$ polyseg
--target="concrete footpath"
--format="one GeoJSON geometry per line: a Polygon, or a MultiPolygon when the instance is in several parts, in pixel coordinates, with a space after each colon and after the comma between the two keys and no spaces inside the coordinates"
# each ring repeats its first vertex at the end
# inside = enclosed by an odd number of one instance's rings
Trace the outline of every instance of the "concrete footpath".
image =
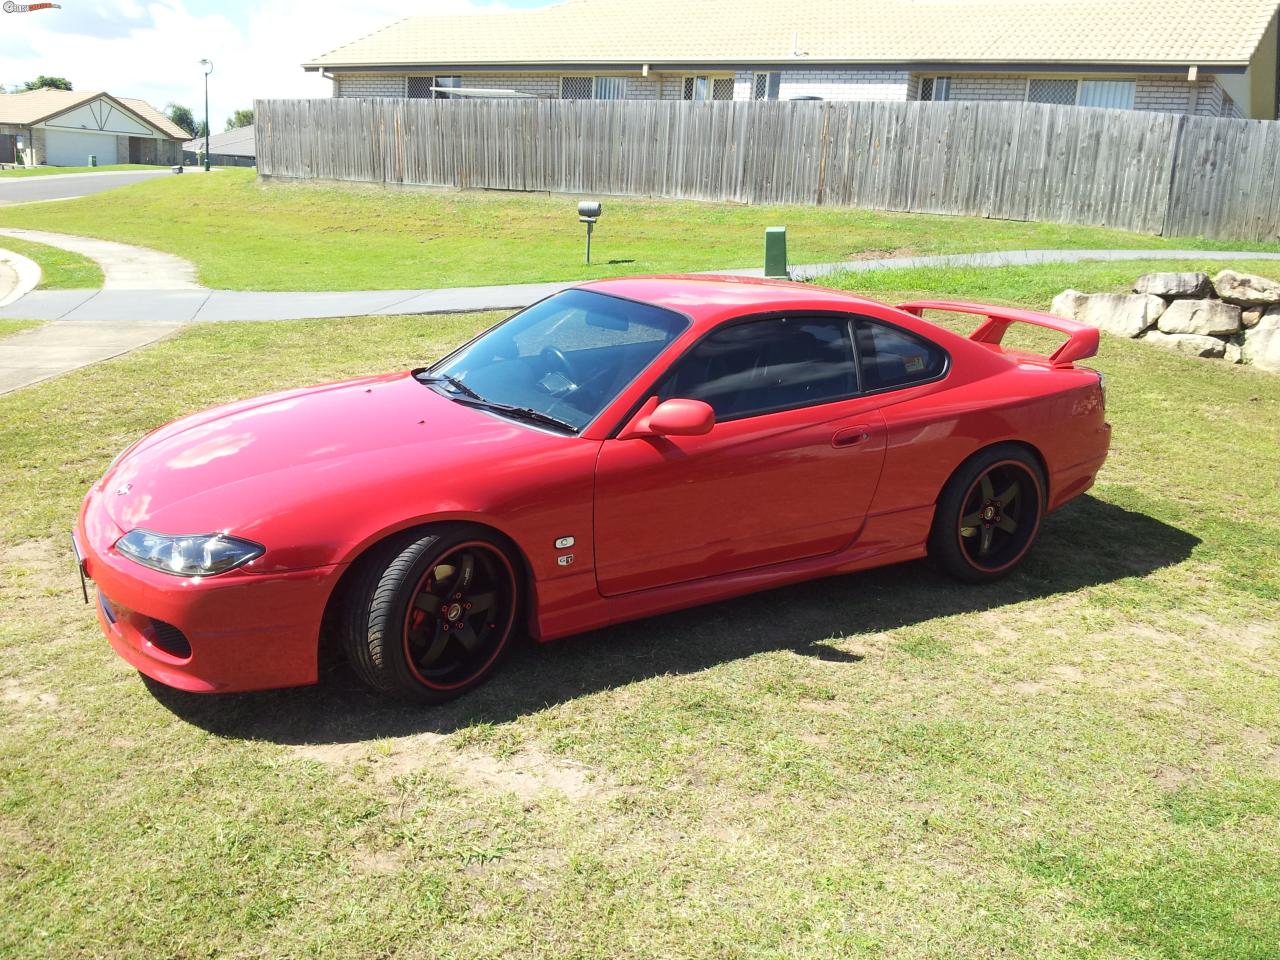
{"type": "MultiPolygon", "coordinates": [[[[165,337],[183,325],[196,322],[289,320],[371,315],[424,314],[518,309],[581,281],[415,290],[333,292],[251,292],[210,290],[197,284],[195,266],[178,257],[128,245],[39,231],[0,228],[0,246],[7,235],[73,251],[97,261],[105,273],[102,290],[35,290],[0,308],[0,317],[51,321],[42,327],[0,341],[0,394],[119,354],[165,337]]],[[[1280,260],[1280,253],[1158,250],[1034,250],[852,261],[791,267],[794,279],[813,280],[832,273],[939,267],[993,268],[1054,263],[1137,260],[1199,261],[1280,260]]],[[[761,277],[761,269],[730,269],[718,274],[761,277]]]]}
{"type": "Polygon", "coordinates": [[[133,321],[118,323],[104,323],[96,321],[70,321],[63,323],[49,323],[35,329],[23,331],[0,339],[0,395],[134,350],[170,335],[183,325],[176,323],[152,323],[133,321]]]}

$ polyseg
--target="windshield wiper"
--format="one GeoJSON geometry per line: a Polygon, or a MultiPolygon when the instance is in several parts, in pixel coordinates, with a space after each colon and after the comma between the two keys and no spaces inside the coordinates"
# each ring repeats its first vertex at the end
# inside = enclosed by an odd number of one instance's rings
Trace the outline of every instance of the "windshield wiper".
{"type": "Polygon", "coordinates": [[[447,374],[437,374],[425,373],[416,377],[421,382],[425,384],[445,382],[464,395],[478,401],[489,402],[483,397],[457,378],[447,374]]]}
{"type": "Polygon", "coordinates": [[[456,377],[446,374],[425,372],[415,377],[424,384],[445,383],[453,387],[467,399],[452,398],[467,405],[490,410],[510,417],[557,428],[575,434],[579,432],[579,428],[572,424],[532,408],[509,405],[490,400],[479,394],[456,377]]]}
{"type": "Polygon", "coordinates": [[[456,402],[483,409],[528,422],[552,427],[575,434],[579,432],[579,428],[573,424],[532,408],[514,406],[500,403],[486,399],[477,399],[457,400],[456,402]]]}

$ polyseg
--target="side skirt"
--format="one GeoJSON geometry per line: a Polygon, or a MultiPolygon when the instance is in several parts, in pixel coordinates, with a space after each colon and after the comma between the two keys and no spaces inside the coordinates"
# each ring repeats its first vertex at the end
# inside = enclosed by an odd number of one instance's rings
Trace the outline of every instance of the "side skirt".
{"type": "Polygon", "coordinates": [[[860,536],[848,547],[836,553],[665,586],[609,598],[599,595],[593,571],[584,571],[581,575],[540,585],[536,639],[543,642],[620,623],[815,579],[903,562],[924,556],[934,510],[933,503],[922,507],[869,516],[860,536]]]}

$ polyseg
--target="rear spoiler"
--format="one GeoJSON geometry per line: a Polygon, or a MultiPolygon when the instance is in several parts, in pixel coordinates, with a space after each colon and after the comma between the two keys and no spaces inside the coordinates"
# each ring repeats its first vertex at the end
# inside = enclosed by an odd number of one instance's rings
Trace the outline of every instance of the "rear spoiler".
{"type": "Polygon", "coordinates": [[[1076,321],[1027,310],[962,302],[940,301],[916,301],[902,304],[899,308],[920,318],[926,309],[981,316],[987,319],[969,338],[976,342],[999,345],[1009,326],[1016,321],[1054,330],[1068,336],[1068,340],[1049,357],[1054,367],[1069,367],[1073,362],[1096,355],[1099,344],[1099,330],[1076,321]]]}

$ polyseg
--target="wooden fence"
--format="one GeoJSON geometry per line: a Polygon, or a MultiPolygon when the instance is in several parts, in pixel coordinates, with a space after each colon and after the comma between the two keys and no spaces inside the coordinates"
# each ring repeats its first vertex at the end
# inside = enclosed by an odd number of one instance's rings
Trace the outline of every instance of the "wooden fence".
{"type": "Polygon", "coordinates": [[[825,205],[1102,225],[1164,235],[1194,235],[1246,241],[1280,241],[1280,123],[1003,102],[725,102],[355,99],[258,100],[256,103],[258,171],[264,177],[324,179],[540,192],[825,205]]]}

